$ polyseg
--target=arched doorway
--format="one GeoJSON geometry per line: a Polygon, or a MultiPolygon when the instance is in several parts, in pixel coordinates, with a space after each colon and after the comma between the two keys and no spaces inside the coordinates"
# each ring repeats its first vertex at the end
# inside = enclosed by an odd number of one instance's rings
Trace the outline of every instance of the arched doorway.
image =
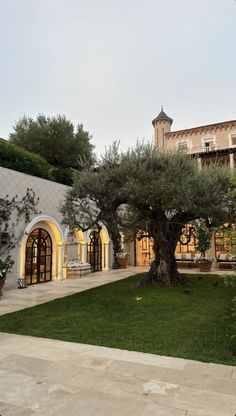
{"type": "Polygon", "coordinates": [[[52,278],[52,240],[49,234],[45,229],[41,228],[37,228],[31,232],[27,240],[26,246],[25,269],[25,276],[28,285],[50,281],[52,278]]]}
{"type": "Polygon", "coordinates": [[[95,231],[92,231],[89,236],[88,247],[87,258],[88,263],[90,263],[92,272],[101,271],[102,269],[102,243],[101,238],[99,232],[95,231]]]}
{"type": "Polygon", "coordinates": [[[155,257],[154,252],[153,246],[154,244],[153,239],[148,237],[144,237],[140,239],[137,239],[136,250],[137,248],[137,253],[136,262],[138,266],[149,266],[150,264],[150,260],[154,258],[155,257]]]}

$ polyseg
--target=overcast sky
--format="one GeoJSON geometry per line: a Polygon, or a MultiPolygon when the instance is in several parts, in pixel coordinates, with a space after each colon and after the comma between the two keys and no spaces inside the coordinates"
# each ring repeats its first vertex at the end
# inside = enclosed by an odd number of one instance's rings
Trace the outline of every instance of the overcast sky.
{"type": "Polygon", "coordinates": [[[24,114],[34,117],[39,113],[50,115],[64,114],[75,123],[82,123],[91,134],[98,153],[102,153],[113,140],[120,140],[122,149],[134,145],[137,139],[151,140],[154,136],[151,121],[159,112],[162,101],[166,113],[174,119],[173,130],[222,121],[236,119],[236,0],[46,0],[0,0],[0,137],[7,138],[15,121],[24,114]]]}

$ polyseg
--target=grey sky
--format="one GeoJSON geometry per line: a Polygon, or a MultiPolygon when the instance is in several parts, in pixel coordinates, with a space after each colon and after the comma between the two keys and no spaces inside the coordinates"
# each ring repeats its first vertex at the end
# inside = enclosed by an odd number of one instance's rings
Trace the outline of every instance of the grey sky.
{"type": "Polygon", "coordinates": [[[154,136],[151,121],[159,112],[162,100],[166,113],[174,119],[173,130],[236,118],[236,0],[230,0],[104,0],[0,0],[0,54],[1,58],[0,75],[0,137],[7,137],[15,120],[25,114],[35,117],[38,112],[49,115],[64,114],[75,123],[83,123],[85,128],[93,135],[93,141],[99,154],[114,140],[120,139],[122,148],[135,144],[137,138],[149,140],[154,136]]]}

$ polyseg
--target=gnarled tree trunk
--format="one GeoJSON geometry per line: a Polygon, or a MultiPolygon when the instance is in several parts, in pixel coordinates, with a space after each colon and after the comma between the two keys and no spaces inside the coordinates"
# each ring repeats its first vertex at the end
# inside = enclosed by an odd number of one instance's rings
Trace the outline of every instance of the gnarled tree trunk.
{"type": "Polygon", "coordinates": [[[177,265],[175,257],[175,253],[176,245],[180,237],[182,228],[182,224],[173,224],[165,217],[160,221],[155,221],[152,228],[152,235],[154,242],[154,247],[155,259],[152,263],[149,271],[145,277],[139,282],[139,285],[160,284],[165,286],[169,286],[173,284],[180,284],[184,282],[183,278],[180,274],[177,269],[177,265]]]}

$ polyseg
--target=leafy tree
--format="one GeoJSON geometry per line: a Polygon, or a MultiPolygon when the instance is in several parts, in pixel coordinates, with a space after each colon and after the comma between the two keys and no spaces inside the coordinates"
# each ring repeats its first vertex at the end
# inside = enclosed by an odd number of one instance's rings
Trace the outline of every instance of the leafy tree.
{"type": "Polygon", "coordinates": [[[195,161],[188,156],[180,152],[160,152],[150,145],[137,145],[135,149],[131,149],[126,152],[119,152],[118,145],[114,144],[99,161],[95,171],[89,170],[82,172],[76,180],[72,189],[68,192],[67,197],[62,209],[64,216],[64,221],[72,227],[78,226],[84,229],[100,221],[104,222],[110,233],[115,246],[115,251],[119,249],[120,239],[120,230],[131,230],[131,235],[135,235],[139,238],[146,236],[154,238],[154,245],[155,259],[144,281],[150,283],[158,282],[165,285],[180,282],[181,278],[178,272],[175,257],[175,249],[185,224],[196,219],[205,219],[208,225],[214,226],[225,221],[235,210],[230,193],[233,185],[230,180],[230,172],[228,168],[216,165],[204,166],[200,171],[195,161]],[[120,209],[127,203],[128,209],[120,209]]]}
{"type": "Polygon", "coordinates": [[[28,189],[24,197],[20,199],[16,196],[11,199],[8,195],[0,198],[0,272],[5,269],[6,273],[10,269],[14,262],[11,255],[11,251],[15,246],[19,240],[21,232],[20,229],[18,234],[16,231],[20,222],[23,221],[25,224],[29,222],[32,214],[38,214],[37,207],[38,201],[33,190],[28,189]]]}
{"type": "Polygon", "coordinates": [[[79,124],[75,130],[74,125],[64,116],[50,117],[40,114],[35,120],[27,116],[22,117],[13,127],[14,131],[10,135],[10,142],[22,147],[31,152],[39,155],[45,159],[50,164],[59,169],[68,168],[72,168],[79,169],[80,165],[80,160],[86,161],[87,163],[92,164],[94,156],[93,155],[93,150],[94,146],[91,143],[91,136],[83,129],[83,125],[79,124]]]}

